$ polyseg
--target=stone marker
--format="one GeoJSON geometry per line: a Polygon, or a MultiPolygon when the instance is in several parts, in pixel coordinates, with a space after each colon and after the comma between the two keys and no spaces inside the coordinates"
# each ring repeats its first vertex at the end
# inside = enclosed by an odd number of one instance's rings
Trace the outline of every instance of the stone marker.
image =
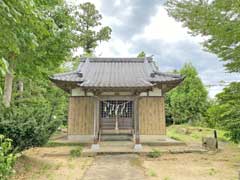
{"type": "Polygon", "coordinates": [[[217,139],[212,137],[203,137],[202,140],[202,146],[207,149],[210,150],[216,150],[217,148],[217,139]]]}

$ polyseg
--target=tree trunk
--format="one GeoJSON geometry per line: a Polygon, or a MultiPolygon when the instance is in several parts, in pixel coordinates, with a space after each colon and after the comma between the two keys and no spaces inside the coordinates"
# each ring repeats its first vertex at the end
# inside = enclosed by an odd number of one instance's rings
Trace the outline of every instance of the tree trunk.
{"type": "Polygon", "coordinates": [[[24,86],[23,80],[19,80],[18,85],[20,98],[24,97],[23,96],[24,86]]]}
{"type": "Polygon", "coordinates": [[[13,77],[13,73],[12,75],[11,71],[10,71],[6,73],[5,79],[4,90],[3,99],[3,103],[5,106],[6,107],[10,107],[10,105],[12,93],[13,77]]]}

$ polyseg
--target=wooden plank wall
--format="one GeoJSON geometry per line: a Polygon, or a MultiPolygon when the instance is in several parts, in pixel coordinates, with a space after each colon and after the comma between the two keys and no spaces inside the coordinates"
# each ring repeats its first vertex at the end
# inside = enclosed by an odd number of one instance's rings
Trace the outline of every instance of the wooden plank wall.
{"type": "Polygon", "coordinates": [[[164,97],[141,97],[143,98],[139,99],[139,111],[140,131],[140,135],[165,135],[166,133],[165,113],[164,102],[164,97]]]}
{"type": "Polygon", "coordinates": [[[94,103],[95,99],[92,97],[70,97],[69,104],[68,124],[68,134],[71,135],[89,135],[93,134],[94,118],[94,103]]]}

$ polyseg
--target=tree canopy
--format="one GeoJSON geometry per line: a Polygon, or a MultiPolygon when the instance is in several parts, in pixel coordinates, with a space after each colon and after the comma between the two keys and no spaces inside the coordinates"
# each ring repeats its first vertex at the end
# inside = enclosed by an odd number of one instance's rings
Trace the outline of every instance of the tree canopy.
{"type": "Polygon", "coordinates": [[[14,148],[21,150],[34,146],[40,146],[47,142],[52,133],[62,124],[66,124],[68,99],[66,93],[55,86],[49,81],[48,76],[54,73],[64,71],[69,67],[63,65],[67,62],[72,59],[72,49],[85,46],[87,43],[92,52],[98,44],[88,44],[88,41],[81,40],[81,37],[86,37],[87,31],[80,31],[81,25],[77,24],[80,22],[84,23],[87,20],[95,42],[108,39],[110,38],[110,34],[104,35],[106,30],[99,31],[97,37],[94,29],[96,25],[100,25],[101,16],[95,8],[93,4],[87,3],[80,5],[80,7],[91,7],[86,9],[87,13],[81,14],[81,16],[75,16],[74,12],[78,7],[68,6],[64,0],[43,1],[41,0],[25,0],[21,1],[13,0],[6,1],[0,1],[0,41],[4,43],[0,43],[0,74],[0,79],[0,87],[4,89],[4,93],[0,97],[3,98],[5,107],[0,103],[0,134],[4,134],[7,137],[13,139],[14,148]]]}
{"type": "Polygon", "coordinates": [[[77,7],[73,8],[73,12],[74,16],[76,19],[76,23],[75,32],[77,36],[77,39],[79,46],[83,48],[85,55],[92,55],[94,50],[97,46],[99,42],[103,41],[107,41],[110,39],[111,35],[111,28],[107,26],[101,28],[101,23],[102,16],[92,3],[88,2],[81,4],[77,7]],[[101,29],[97,31],[95,27],[99,27],[100,25],[101,29]]]}
{"type": "Polygon", "coordinates": [[[139,58],[143,58],[147,56],[146,55],[144,51],[141,51],[138,55],[137,57],[139,58]]]}
{"type": "Polygon", "coordinates": [[[207,91],[204,86],[201,80],[198,76],[198,74],[196,70],[193,66],[192,64],[188,63],[184,65],[184,67],[180,70],[180,74],[185,77],[184,81],[177,87],[168,93],[166,98],[168,114],[172,119],[174,123],[195,122],[202,119],[207,108],[207,91]]]}
{"type": "Polygon", "coordinates": [[[233,72],[240,72],[240,26],[239,22],[240,18],[240,1],[236,0],[172,0],[168,0],[166,5],[168,10],[169,14],[177,20],[183,23],[184,26],[189,28],[192,35],[197,35],[206,36],[205,41],[203,44],[206,49],[211,52],[216,54],[223,60],[228,71],[233,72]]]}
{"type": "Polygon", "coordinates": [[[231,83],[228,87],[224,88],[223,92],[219,93],[216,97],[216,104],[211,107],[208,111],[210,122],[215,122],[216,126],[217,126],[223,129],[228,130],[228,134],[227,134],[232,140],[236,142],[240,142],[240,110],[239,112],[240,106],[240,83],[238,82],[233,82],[235,83],[231,83]]]}

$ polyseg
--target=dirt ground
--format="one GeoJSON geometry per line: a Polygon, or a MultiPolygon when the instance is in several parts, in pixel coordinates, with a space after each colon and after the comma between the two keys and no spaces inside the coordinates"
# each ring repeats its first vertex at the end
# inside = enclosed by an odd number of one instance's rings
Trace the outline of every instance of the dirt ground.
{"type": "Polygon", "coordinates": [[[86,170],[93,162],[93,158],[87,157],[72,157],[64,155],[65,153],[69,153],[69,151],[77,147],[45,147],[43,148],[34,148],[24,152],[23,156],[19,158],[16,164],[15,171],[16,169],[16,175],[11,179],[16,180],[81,180],[86,170]],[[52,156],[55,152],[56,156],[52,156]]]}
{"type": "Polygon", "coordinates": [[[13,180],[81,180],[79,179],[88,180],[114,180],[144,180],[142,179],[150,180],[238,180],[238,175],[240,168],[240,148],[235,145],[224,145],[224,149],[216,153],[203,153],[167,154],[163,154],[158,158],[154,159],[143,156],[133,155],[109,155],[93,157],[72,157],[68,155],[71,149],[77,148],[73,146],[57,147],[52,147],[36,148],[26,151],[22,157],[18,161],[16,165],[16,174],[13,178],[13,180]]]}
{"type": "Polygon", "coordinates": [[[208,153],[198,154],[194,153],[180,154],[165,154],[161,156],[161,157],[157,159],[153,159],[145,158],[143,164],[145,171],[148,176],[150,180],[238,180],[239,176],[240,166],[240,149],[235,146],[225,146],[224,149],[219,152],[215,153],[208,153]]]}
{"type": "Polygon", "coordinates": [[[143,169],[139,163],[139,157],[138,155],[130,154],[120,155],[122,154],[118,155],[111,155],[97,156],[95,160],[91,167],[90,166],[85,175],[83,179],[84,180],[144,180],[145,178],[144,172],[143,169]]]}

